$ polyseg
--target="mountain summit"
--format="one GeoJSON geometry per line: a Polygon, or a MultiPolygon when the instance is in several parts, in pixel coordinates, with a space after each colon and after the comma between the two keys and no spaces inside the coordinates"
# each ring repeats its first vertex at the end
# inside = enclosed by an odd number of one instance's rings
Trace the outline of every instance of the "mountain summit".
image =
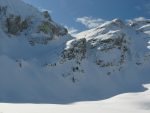
{"type": "Polygon", "coordinates": [[[79,101],[84,101],[91,100],[89,101],[104,99],[122,93],[133,91],[138,91],[142,90],[142,84],[147,83],[150,79],[149,75],[150,71],[149,70],[150,54],[148,42],[150,37],[150,30],[149,28],[150,20],[133,20],[128,23],[126,23],[119,19],[115,19],[90,30],[79,33],[77,37],[73,37],[68,33],[67,29],[53,21],[51,17],[47,11],[41,12],[35,8],[19,0],[0,0],[0,102],[16,102],[23,103],[21,102],[52,103],[67,103],[79,101]]]}

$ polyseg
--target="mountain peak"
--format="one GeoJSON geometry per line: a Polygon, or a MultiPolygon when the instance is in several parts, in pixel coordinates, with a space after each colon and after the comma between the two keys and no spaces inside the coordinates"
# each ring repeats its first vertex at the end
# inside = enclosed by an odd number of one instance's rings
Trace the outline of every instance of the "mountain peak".
{"type": "Polygon", "coordinates": [[[137,87],[141,76],[138,72],[143,73],[142,67],[146,67],[149,76],[149,64],[146,63],[150,61],[149,50],[146,48],[147,44],[147,37],[150,37],[145,32],[139,31],[133,27],[125,24],[119,19],[115,19],[95,28],[79,33],[76,38],[73,37],[68,34],[67,29],[53,21],[48,13],[48,12],[41,13],[35,8],[19,0],[0,0],[0,76],[0,101],[5,102],[35,102],[42,103],[40,102],[57,103],[66,103],[75,102],[81,100],[85,101],[90,100],[96,100],[110,97],[122,92],[126,92],[127,85],[130,91],[130,87],[137,87]]]}
{"type": "Polygon", "coordinates": [[[29,5],[25,3],[21,0],[0,0],[0,4],[1,12],[1,14],[3,10],[4,11],[6,12],[5,10],[7,10],[7,12],[6,16],[7,15],[13,14],[16,15],[20,15],[25,18],[25,17],[30,16],[34,16],[38,15],[39,17],[39,11],[35,8],[30,5],[29,5]]]}

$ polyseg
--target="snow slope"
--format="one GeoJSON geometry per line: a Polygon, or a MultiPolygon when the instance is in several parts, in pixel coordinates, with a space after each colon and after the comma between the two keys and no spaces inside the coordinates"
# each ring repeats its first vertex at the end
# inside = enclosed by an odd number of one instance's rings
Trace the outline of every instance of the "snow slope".
{"type": "Polygon", "coordinates": [[[128,25],[134,28],[138,31],[143,32],[147,34],[150,34],[149,30],[150,32],[150,19],[146,19],[141,17],[133,20],[130,20],[128,24],[130,24],[128,25]]]}
{"type": "Polygon", "coordinates": [[[0,13],[1,16],[0,21],[0,102],[17,103],[40,103],[63,104],[84,101],[94,101],[107,99],[113,96],[124,93],[133,92],[146,91],[142,84],[150,83],[149,69],[150,53],[148,47],[149,35],[144,32],[140,32],[134,27],[129,25],[118,19],[115,19],[95,28],[78,34],[76,38],[73,37],[68,34],[66,29],[53,21],[47,12],[40,12],[35,8],[26,4],[20,0],[0,0],[0,5],[3,9],[0,13]],[[31,8],[31,13],[27,10],[31,8]]]}
{"type": "Polygon", "coordinates": [[[39,12],[37,9],[27,4],[26,4],[21,0],[0,0],[0,5],[3,6],[7,6],[8,10],[7,15],[11,14],[20,15],[25,18],[26,17],[30,15],[31,16],[36,16],[40,17],[39,12]]]}
{"type": "Polygon", "coordinates": [[[122,94],[106,100],[100,101],[84,102],[80,102],[68,105],[64,105],[46,104],[0,104],[0,112],[5,113],[43,113],[65,113],[101,113],[99,112],[106,113],[149,113],[150,111],[150,95],[149,97],[150,89],[150,84],[144,85],[145,88],[148,88],[148,90],[144,92],[122,94]]]}

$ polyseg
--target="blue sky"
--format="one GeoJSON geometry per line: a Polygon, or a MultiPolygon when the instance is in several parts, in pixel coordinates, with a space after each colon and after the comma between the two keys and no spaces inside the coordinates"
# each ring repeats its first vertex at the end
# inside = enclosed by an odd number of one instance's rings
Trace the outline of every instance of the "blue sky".
{"type": "Polygon", "coordinates": [[[94,19],[94,23],[98,19],[100,23],[101,20],[110,20],[115,18],[119,18],[124,20],[129,19],[140,17],[150,18],[150,0],[23,0],[37,7],[42,9],[46,9],[51,11],[51,15],[54,20],[59,23],[66,26],[75,28],[81,30],[82,30],[90,26],[83,26],[84,22],[83,22],[82,17],[84,17],[84,19],[88,19],[90,20],[94,19]],[[77,18],[79,18],[78,21],[77,23],[77,18]],[[82,23],[83,23],[83,24],[79,24],[82,23]]]}

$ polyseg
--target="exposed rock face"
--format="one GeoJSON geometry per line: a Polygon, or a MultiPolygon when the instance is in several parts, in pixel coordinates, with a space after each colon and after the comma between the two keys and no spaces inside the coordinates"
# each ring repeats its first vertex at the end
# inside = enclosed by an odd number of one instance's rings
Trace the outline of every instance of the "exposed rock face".
{"type": "Polygon", "coordinates": [[[17,37],[20,35],[26,35],[24,36],[19,36],[22,37],[26,37],[26,38],[32,46],[38,44],[49,44],[47,43],[56,38],[58,38],[67,35],[68,33],[67,29],[60,25],[56,23],[52,20],[50,15],[49,15],[48,11],[40,12],[37,9],[27,5],[23,5],[22,1],[18,0],[15,1],[22,6],[22,5],[24,6],[20,8],[20,11],[17,11],[13,9],[10,8],[12,8],[11,3],[9,7],[7,4],[7,2],[1,1],[0,10],[0,18],[2,27],[5,32],[10,36],[17,37]],[[23,8],[31,9],[31,11],[27,12],[25,11],[27,10],[23,8]],[[23,14],[23,11],[24,12],[26,13],[23,14]],[[22,13],[20,13],[21,11],[22,13]]]}
{"type": "Polygon", "coordinates": [[[52,19],[48,11],[44,11],[43,13],[44,17],[48,19],[50,21],[52,21],[52,19]]]}
{"type": "Polygon", "coordinates": [[[116,36],[116,38],[112,39],[99,40],[95,41],[96,43],[94,45],[91,43],[95,42],[93,40],[89,40],[91,50],[92,49],[97,49],[98,52],[96,53],[99,54],[97,58],[96,59],[96,64],[100,66],[101,67],[107,67],[116,66],[120,66],[126,62],[124,61],[128,59],[126,59],[127,55],[128,49],[129,46],[125,36],[125,34],[121,34],[120,36],[116,36]],[[110,52],[113,51],[114,53],[111,54],[115,54],[116,51],[117,56],[112,59],[110,58],[112,60],[107,60],[106,62],[105,57],[104,55],[102,58],[100,54],[105,54],[107,58],[110,54],[111,56],[110,52]],[[117,54],[118,53],[120,54],[117,54]]]}
{"type": "Polygon", "coordinates": [[[0,16],[2,16],[6,15],[7,10],[7,6],[0,6],[0,16]]]}
{"type": "Polygon", "coordinates": [[[65,59],[71,60],[74,59],[81,60],[85,58],[86,56],[86,39],[84,38],[82,39],[76,40],[72,40],[68,46],[70,46],[70,47],[64,50],[62,54],[62,58],[65,59]]]}
{"type": "Polygon", "coordinates": [[[53,21],[45,20],[47,21],[43,21],[39,24],[41,25],[37,25],[36,33],[32,33],[29,38],[29,41],[32,46],[36,44],[44,44],[44,45],[51,41],[51,40],[55,40],[55,38],[63,37],[64,36],[68,34],[68,33],[67,29],[57,24],[56,25],[53,21]]]}
{"type": "MultiPolygon", "coordinates": [[[[140,42],[140,38],[137,33],[137,31],[131,28],[122,21],[119,19],[114,19],[113,21],[107,22],[102,25],[98,27],[78,34],[76,39],[67,42],[67,46],[65,50],[63,52],[61,57],[62,57],[61,63],[64,65],[68,65],[66,64],[71,61],[74,65],[71,67],[74,74],[66,73],[65,76],[69,76],[74,75],[73,77],[74,81],[76,80],[79,73],[84,74],[83,72],[85,72],[89,70],[87,69],[83,69],[83,66],[86,61],[89,62],[89,61],[94,63],[100,70],[105,70],[105,74],[110,75],[111,75],[116,72],[120,71],[127,65],[129,60],[133,59],[137,59],[133,61],[135,65],[139,65],[142,63],[138,62],[143,58],[144,58],[145,51],[141,52],[143,53],[138,52],[138,48],[141,49],[146,50],[146,47],[140,47],[139,44],[138,43],[142,43],[144,44],[145,42],[144,40],[140,42]],[[135,41],[138,42],[136,45],[131,43],[135,41]],[[131,32],[132,31],[131,35],[129,32],[131,32]],[[134,50],[137,49],[137,51],[134,50]],[[134,38],[137,37],[139,38],[134,38]]],[[[87,66],[93,68],[92,64],[87,66]]]]}
{"type": "Polygon", "coordinates": [[[38,26],[38,32],[42,32],[46,34],[48,34],[60,36],[61,35],[62,36],[67,34],[68,33],[67,29],[62,27],[60,29],[60,26],[56,25],[51,21],[44,21],[41,23],[42,24],[38,26]]]}
{"type": "Polygon", "coordinates": [[[29,19],[22,20],[20,16],[16,16],[13,15],[9,16],[6,20],[6,22],[7,32],[11,34],[16,35],[20,32],[21,32],[29,27],[30,21],[29,19]]]}

